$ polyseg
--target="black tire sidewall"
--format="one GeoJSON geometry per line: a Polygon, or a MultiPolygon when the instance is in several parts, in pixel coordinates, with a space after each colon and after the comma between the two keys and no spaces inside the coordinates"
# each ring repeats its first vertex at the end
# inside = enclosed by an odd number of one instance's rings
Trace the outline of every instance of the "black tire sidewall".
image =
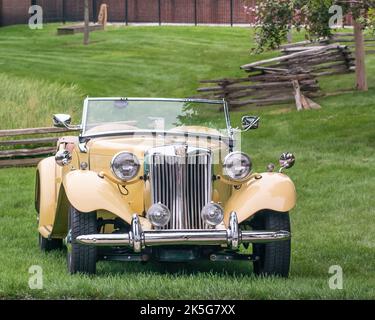
{"type": "Polygon", "coordinates": [[[67,250],[67,259],[68,271],[72,274],[78,273],[91,274],[96,274],[97,249],[95,246],[89,246],[80,244],[75,241],[78,236],[88,234],[93,234],[97,233],[97,217],[96,212],[83,213],[79,211],[72,206],[69,207],[69,218],[68,223],[71,236],[71,250],[67,250]]]}
{"type": "MultiPolygon", "coordinates": [[[[253,254],[260,259],[254,262],[254,271],[256,275],[265,276],[276,276],[287,277],[289,276],[291,253],[291,240],[286,240],[284,241],[272,242],[265,244],[253,244],[253,254]]],[[[278,231],[278,230],[291,231],[289,213],[283,213],[271,211],[265,211],[260,213],[254,218],[253,229],[257,230],[278,231]]]]}

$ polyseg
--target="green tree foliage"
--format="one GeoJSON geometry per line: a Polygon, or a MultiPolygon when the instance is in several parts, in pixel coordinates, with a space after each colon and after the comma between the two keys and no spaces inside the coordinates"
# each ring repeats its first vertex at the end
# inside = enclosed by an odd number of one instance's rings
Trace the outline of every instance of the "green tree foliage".
{"type": "Polygon", "coordinates": [[[361,22],[364,27],[375,27],[375,0],[354,1],[350,0],[346,1],[324,0],[257,0],[255,7],[246,7],[249,12],[255,15],[257,25],[255,38],[257,45],[256,52],[259,53],[265,50],[278,48],[286,38],[291,26],[296,27],[299,31],[303,26],[306,30],[308,39],[312,39],[318,37],[328,37],[332,32],[329,22],[333,14],[329,10],[332,6],[337,5],[341,6],[343,14],[352,14],[354,18],[361,22]]]}

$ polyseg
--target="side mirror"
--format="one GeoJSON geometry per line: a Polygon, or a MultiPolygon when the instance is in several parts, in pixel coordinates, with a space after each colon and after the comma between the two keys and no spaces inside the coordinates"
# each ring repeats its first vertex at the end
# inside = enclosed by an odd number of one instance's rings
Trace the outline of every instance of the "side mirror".
{"type": "Polygon", "coordinates": [[[70,128],[71,120],[71,116],[67,114],[55,114],[53,117],[53,123],[55,127],[62,128],[70,128]]]}
{"type": "Polygon", "coordinates": [[[245,131],[254,130],[259,128],[260,118],[261,117],[253,116],[244,116],[242,119],[242,129],[245,131]]]}

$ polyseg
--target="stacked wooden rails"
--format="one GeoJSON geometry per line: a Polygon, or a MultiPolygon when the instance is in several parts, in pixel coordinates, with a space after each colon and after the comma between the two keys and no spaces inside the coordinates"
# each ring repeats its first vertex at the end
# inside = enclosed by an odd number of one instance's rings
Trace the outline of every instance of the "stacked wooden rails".
{"type": "Polygon", "coordinates": [[[245,65],[240,68],[248,72],[255,71],[254,67],[266,65],[271,68],[276,68],[290,70],[298,68],[302,69],[315,77],[330,75],[344,74],[349,73],[355,70],[355,58],[350,50],[347,46],[335,44],[329,45],[316,45],[309,47],[299,46],[295,46],[291,48],[286,48],[282,49],[283,56],[250,64],[245,65]]]}
{"type": "MultiPolygon", "coordinates": [[[[350,33],[334,33],[331,37],[327,38],[322,38],[312,41],[308,40],[289,44],[282,45],[281,48],[287,54],[293,51],[292,48],[297,47],[306,47],[319,46],[339,43],[346,46],[353,52],[355,52],[355,41],[354,34],[349,32],[350,33]]],[[[364,42],[365,46],[365,50],[366,54],[375,54],[375,37],[370,34],[365,34],[364,42]]]]}
{"type": "MultiPolygon", "coordinates": [[[[350,49],[354,51],[355,51],[355,41],[354,34],[352,33],[335,33],[327,42],[328,44],[335,43],[339,43],[344,44],[350,49]]],[[[371,54],[375,54],[375,38],[369,34],[365,34],[364,42],[365,44],[365,51],[367,55],[371,54]]]]}
{"type": "Polygon", "coordinates": [[[201,83],[210,84],[214,83],[214,86],[198,88],[198,92],[203,93],[201,97],[219,98],[220,99],[225,98],[229,104],[230,108],[234,108],[249,105],[255,105],[260,106],[286,103],[294,101],[294,93],[293,80],[297,80],[300,84],[300,88],[305,96],[312,98],[320,95],[320,89],[316,79],[308,73],[296,73],[286,71],[276,73],[270,70],[262,70],[261,74],[255,74],[247,78],[233,79],[203,80],[201,83]]]}
{"type": "Polygon", "coordinates": [[[68,131],[67,129],[55,128],[29,128],[31,129],[0,130],[0,168],[6,167],[27,166],[31,166],[35,165],[44,158],[49,155],[53,155],[56,151],[56,144],[58,137],[52,135],[63,133],[68,131]],[[44,135],[44,138],[39,136],[44,135]]]}
{"type": "Polygon", "coordinates": [[[318,77],[329,75],[345,74],[355,71],[355,60],[349,48],[338,44],[324,45],[314,45],[310,46],[295,46],[281,49],[284,55],[267,60],[263,60],[242,66],[241,69],[250,74],[246,77],[230,79],[204,80],[199,82],[203,85],[198,90],[200,97],[209,98],[225,98],[228,102],[231,108],[250,105],[260,106],[272,104],[276,105],[295,101],[298,110],[320,108],[317,104],[312,101],[312,99],[323,95],[318,82],[318,77]]]}

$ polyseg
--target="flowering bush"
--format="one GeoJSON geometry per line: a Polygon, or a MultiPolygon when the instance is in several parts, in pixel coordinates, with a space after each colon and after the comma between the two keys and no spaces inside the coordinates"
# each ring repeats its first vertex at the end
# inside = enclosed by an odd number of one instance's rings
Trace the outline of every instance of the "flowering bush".
{"type": "Polygon", "coordinates": [[[290,1],[280,0],[268,0],[266,1],[260,1],[259,0],[254,12],[256,19],[256,30],[255,39],[258,46],[257,50],[258,52],[263,50],[263,48],[268,48],[272,49],[278,47],[286,37],[293,19],[293,13],[290,1]]]}

